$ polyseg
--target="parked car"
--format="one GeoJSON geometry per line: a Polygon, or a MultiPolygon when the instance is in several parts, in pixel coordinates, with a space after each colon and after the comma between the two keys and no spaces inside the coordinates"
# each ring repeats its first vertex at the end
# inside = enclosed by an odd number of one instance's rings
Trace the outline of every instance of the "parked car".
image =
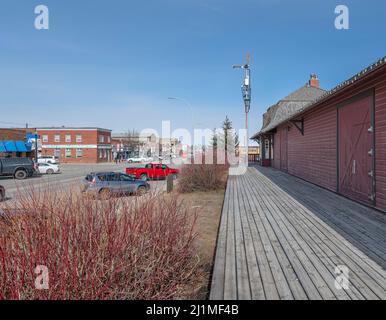
{"type": "Polygon", "coordinates": [[[59,164],[59,158],[54,156],[42,156],[38,157],[38,163],[42,163],[55,164],[59,164]]]}
{"type": "Polygon", "coordinates": [[[32,159],[28,158],[4,158],[0,160],[0,176],[13,176],[15,179],[22,180],[32,176],[37,170],[37,166],[32,159]]]}
{"type": "Polygon", "coordinates": [[[0,185],[0,202],[1,202],[5,201],[6,197],[5,189],[4,187],[0,185]]]}
{"type": "Polygon", "coordinates": [[[39,163],[38,166],[38,172],[41,174],[49,174],[60,173],[60,169],[58,165],[45,163],[39,163]]]}
{"type": "Polygon", "coordinates": [[[126,168],[126,173],[134,176],[138,179],[144,180],[145,181],[151,179],[159,180],[160,179],[164,179],[170,175],[173,175],[173,178],[177,178],[179,171],[178,169],[171,168],[168,166],[164,164],[158,163],[159,164],[153,163],[149,163],[151,164],[147,164],[145,167],[139,168],[140,167],[134,168],[126,168]]]}
{"type": "Polygon", "coordinates": [[[148,162],[149,160],[149,158],[143,157],[134,157],[132,158],[128,158],[127,161],[129,163],[141,163],[148,162]]]}
{"type": "Polygon", "coordinates": [[[98,197],[102,199],[106,199],[113,195],[135,194],[142,195],[150,190],[150,186],[147,182],[135,179],[135,177],[123,173],[107,172],[101,172],[97,173],[89,173],[83,181],[83,185],[82,192],[98,197]]]}

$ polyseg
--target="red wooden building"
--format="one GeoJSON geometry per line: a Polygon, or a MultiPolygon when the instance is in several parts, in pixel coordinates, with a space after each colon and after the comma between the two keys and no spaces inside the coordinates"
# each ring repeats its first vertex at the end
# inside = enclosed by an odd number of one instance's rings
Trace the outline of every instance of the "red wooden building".
{"type": "Polygon", "coordinates": [[[316,77],[312,76],[309,85],[297,91],[267,110],[264,116],[262,129],[251,138],[260,141],[262,152],[262,165],[274,167],[352,199],[377,208],[386,212],[386,56],[328,92],[322,90],[310,92],[310,88],[318,88],[318,82],[316,77]]]}

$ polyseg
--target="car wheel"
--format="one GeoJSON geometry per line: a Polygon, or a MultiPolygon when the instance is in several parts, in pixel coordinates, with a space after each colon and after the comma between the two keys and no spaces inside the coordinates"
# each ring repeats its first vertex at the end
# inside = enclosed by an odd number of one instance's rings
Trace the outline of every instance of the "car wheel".
{"type": "Polygon", "coordinates": [[[24,170],[17,170],[14,175],[15,179],[19,180],[23,180],[27,178],[27,172],[24,170]]]}
{"type": "Polygon", "coordinates": [[[107,200],[111,198],[111,193],[109,189],[103,189],[99,191],[99,198],[102,200],[107,200]]]}
{"type": "Polygon", "coordinates": [[[143,181],[147,181],[148,179],[148,178],[147,174],[142,174],[140,177],[141,180],[143,181]]]}
{"type": "Polygon", "coordinates": [[[49,168],[46,172],[46,174],[51,175],[54,173],[54,170],[50,169],[49,168]]]}
{"type": "Polygon", "coordinates": [[[146,188],[147,187],[141,186],[137,189],[137,194],[138,196],[142,196],[146,194],[147,191],[146,188]]]}
{"type": "Polygon", "coordinates": [[[133,163],[133,161],[131,160],[129,160],[128,163],[133,163]]]}

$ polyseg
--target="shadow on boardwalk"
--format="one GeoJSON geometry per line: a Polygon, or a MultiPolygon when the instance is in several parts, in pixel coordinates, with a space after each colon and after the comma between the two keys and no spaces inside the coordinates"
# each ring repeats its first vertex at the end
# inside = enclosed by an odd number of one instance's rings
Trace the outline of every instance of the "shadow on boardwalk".
{"type": "Polygon", "coordinates": [[[282,172],[269,168],[249,168],[246,175],[229,178],[219,232],[210,299],[386,299],[386,215],[358,204],[333,193],[282,172]],[[348,272],[349,290],[342,290],[336,284],[338,266],[347,268],[348,272]]]}

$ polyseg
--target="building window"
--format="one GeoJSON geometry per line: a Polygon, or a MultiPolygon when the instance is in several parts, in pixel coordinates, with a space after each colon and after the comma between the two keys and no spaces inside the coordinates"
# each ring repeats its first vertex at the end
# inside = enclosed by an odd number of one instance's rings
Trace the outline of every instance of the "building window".
{"type": "Polygon", "coordinates": [[[77,143],[81,143],[82,141],[82,135],[81,134],[77,134],[76,137],[76,141],[77,143]]]}
{"type": "Polygon", "coordinates": [[[44,142],[48,142],[48,136],[49,135],[45,134],[43,135],[42,136],[42,141],[44,142]]]}
{"type": "Polygon", "coordinates": [[[104,143],[104,135],[99,135],[99,143],[104,143]]]}
{"type": "Polygon", "coordinates": [[[270,147],[269,149],[270,141],[267,139],[265,139],[265,159],[268,159],[266,160],[270,159],[270,147]]]}
{"type": "Polygon", "coordinates": [[[76,158],[82,158],[83,156],[83,150],[81,148],[77,148],[79,149],[76,149],[76,158]]]}
{"type": "Polygon", "coordinates": [[[54,142],[58,143],[59,141],[60,143],[60,135],[59,134],[55,134],[54,137],[54,142]]]}
{"type": "Polygon", "coordinates": [[[65,157],[67,158],[71,158],[72,154],[72,150],[70,148],[66,148],[65,153],[65,157]]]}
{"type": "Polygon", "coordinates": [[[71,135],[70,134],[66,134],[65,137],[65,142],[71,142],[71,135]]]}
{"type": "Polygon", "coordinates": [[[61,155],[61,150],[59,149],[55,149],[54,152],[54,156],[59,159],[61,155]]]}
{"type": "Polygon", "coordinates": [[[111,141],[111,137],[109,136],[107,136],[107,143],[110,143],[111,141]]]}
{"type": "Polygon", "coordinates": [[[99,150],[99,158],[102,159],[103,155],[102,154],[102,150],[99,150]]]}

